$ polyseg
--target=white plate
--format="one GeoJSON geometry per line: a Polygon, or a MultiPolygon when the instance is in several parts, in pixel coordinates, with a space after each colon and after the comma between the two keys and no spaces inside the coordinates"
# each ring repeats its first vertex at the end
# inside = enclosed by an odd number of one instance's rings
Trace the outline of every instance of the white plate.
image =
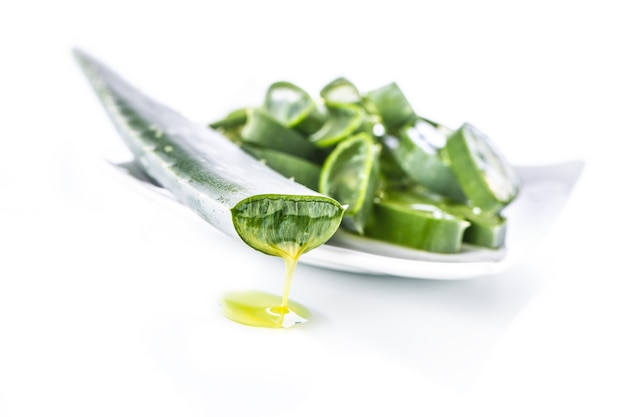
{"type": "MultiPolygon", "coordinates": [[[[326,244],[302,256],[299,262],[324,268],[359,273],[400,276],[401,277],[444,280],[455,279],[465,279],[489,275],[503,271],[515,263],[522,255],[552,224],[565,204],[570,193],[576,183],[584,165],[583,161],[571,161],[552,165],[516,167],[522,179],[522,189],[520,195],[504,212],[508,224],[505,248],[498,250],[491,250],[464,245],[459,254],[439,254],[416,250],[357,236],[340,231],[326,244]]],[[[141,189],[152,190],[149,194],[157,199],[174,199],[168,191],[150,182],[133,163],[113,164],[117,173],[123,173],[126,178],[132,178],[134,184],[141,184],[141,189]]],[[[180,203],[182,210],[187,208],[180,203]]]]}

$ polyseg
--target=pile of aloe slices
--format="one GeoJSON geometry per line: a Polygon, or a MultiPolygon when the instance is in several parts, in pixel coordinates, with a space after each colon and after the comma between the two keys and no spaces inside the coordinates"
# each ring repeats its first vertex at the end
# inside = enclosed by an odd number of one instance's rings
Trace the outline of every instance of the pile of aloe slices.
{"type": "Polygon", "coordinates": [[[515,199],[520,190],[520,182],[515,170],[484,133],[467,123],[454,130],[418,115],[397,83],[393,82],[371,91],[361,92],[350,80],[338,78],[323,87],[316,98],[292,82],[280,81],[269,85],[262,103],[257,106],[236,109],[210,125],[257,159],[264,161],[270,168],[293,180],[334,199],[347,206],[341,225],[344,230],[363,236],[421,250],[442,253],[456,253],[469,246],[497,249],[504,246],[507,222],[501,211],[515,199]]]}

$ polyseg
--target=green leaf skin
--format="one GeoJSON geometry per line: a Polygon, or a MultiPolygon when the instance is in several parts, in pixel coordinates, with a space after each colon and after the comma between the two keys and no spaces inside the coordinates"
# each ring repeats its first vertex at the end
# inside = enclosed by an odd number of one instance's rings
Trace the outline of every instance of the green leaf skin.
{"type": "Polygon", "coordinates": [[[324,243],[339,228],[344,209],[338,202],[286,178],[244,152],[235,144],[214,130],[193,123],[178,113],[146,96],[105,66],[83,52],[75,51],[75,56],[114,125],[146,174],[172,193],[176,198],[221,232],[238,239],[268,255],[276,255],[286,251],[300,254],[324,243]],[[255,225],[264,229],[256,230],[255,225]]]}
{"type": "Polygon", "coordinates": [[[498,213],[507,205],[515,199],[519,192],[521,182],[514,168],[495,147],[487,136],[470,124],[466,123],[449,136],[445,146],[442,150],[442,155],[447,159],[450,166],[458,180],[463,191],[469,200],[470,205],[480,208],[485,213],[498,213]]]}

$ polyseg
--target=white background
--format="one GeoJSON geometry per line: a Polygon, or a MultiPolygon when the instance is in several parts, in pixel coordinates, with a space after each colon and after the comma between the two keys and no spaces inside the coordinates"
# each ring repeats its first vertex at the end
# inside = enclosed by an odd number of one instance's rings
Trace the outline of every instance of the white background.
{"type": "Polygon", "coordinates": [[[0,416],[254,416],[384,415],[463,416],[624,415],[626,409],[624,321],[626,317],[623,214],[626,95],[625,26],[619,1],[434,2],[384,1],[93,2],[63,1],[8,1],[0,6],[0,416]],[[155,202],[122,184],[102,163],[103,158],[127,153],[70,54],[77,46],[103,60],[144,91],[200,123],[210,121],[261,91],[269,82],[284,78],[314,91],[335,77],[344,75],[364,90],[397,80],[419,113],[453,127],[468,120],[487,133],[515,164],[542,164],[582,158],[586,167],[563,212],[542,239],[510,271],[468,281],[445,282],[347,274],[301,265],[297,271],[291,296],[314,310],[314,322],[285,332],[246,328],[224,320],[216,304],[222,291],[250,287],[279,293],[282,285],[283,264],[225,238],[195,216],[155,202]]]}

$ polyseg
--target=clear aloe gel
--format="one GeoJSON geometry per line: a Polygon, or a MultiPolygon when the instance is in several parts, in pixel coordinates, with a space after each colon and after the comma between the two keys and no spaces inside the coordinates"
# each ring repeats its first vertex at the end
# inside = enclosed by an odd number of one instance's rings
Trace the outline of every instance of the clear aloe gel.
{"type": "Polygon", "coordinates": [[[285,276],[284,287],[282,296],[254,290],[227,293],[222,298],[222,312],[228,319],[241,324],[257,327],[276,328],[288,328],[308,321],[312,315],[306,307],[296,302],[289,300],[290,289],[298,258],[285,257],[285,276]]]}

